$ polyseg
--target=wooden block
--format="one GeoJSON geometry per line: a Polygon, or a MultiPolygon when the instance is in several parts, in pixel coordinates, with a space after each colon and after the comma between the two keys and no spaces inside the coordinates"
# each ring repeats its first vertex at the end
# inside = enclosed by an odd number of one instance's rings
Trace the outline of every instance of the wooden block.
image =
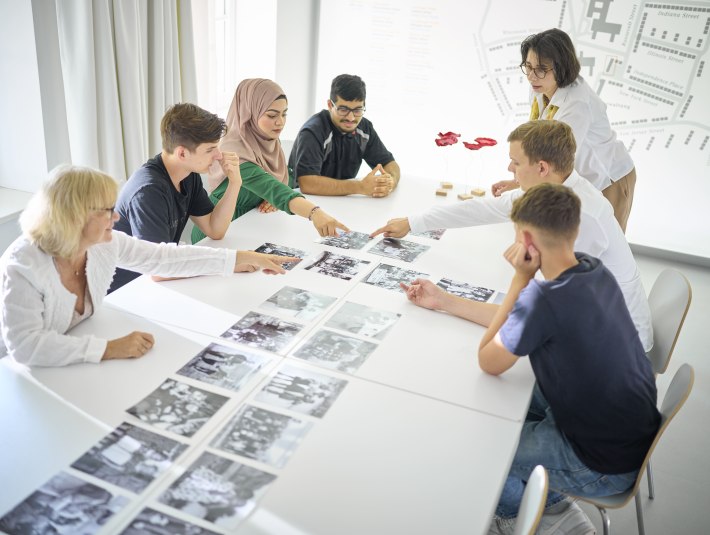
{"type": "Polygon", "coordinates": [[[448,194],[448,190],[446,189],[437,189],[436,192],[436,196],[447,196],[448,194]]]}
{"type": "Polygon", "coordinates": [[[453,189],[453,183],[449,182],[441,182],[441,188],[444,189],[453,189]]]}
{"type": "Polygon", "coordinates": [[[473,195],[466,193],[462,193],[458,194],[458,199],[461,200],[469,200],[473,198],[473,195]]]}
{"type": "Polygon", "coordinates": [[[481,197],[485,196],[485,190],[480,188],[473,188],[470,193],[474,196],[481,197]]]}

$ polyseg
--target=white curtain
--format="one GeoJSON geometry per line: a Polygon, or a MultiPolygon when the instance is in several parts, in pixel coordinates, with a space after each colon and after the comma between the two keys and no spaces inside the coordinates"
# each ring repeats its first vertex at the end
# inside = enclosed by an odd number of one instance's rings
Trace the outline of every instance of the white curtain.
{"type": "Polygon", "coordinates": [[[196,86],[190,0],[32,0],[38,55],[47,59],[39,60],[43,113],[52,120],[44,120],[49,168],[62,162],[97,167],[122,181],[161,148],[159,125],[165,109],[176,102],[196,102],[196,86]],[[60,142],[48,147],[59,136],[60,142]]]}

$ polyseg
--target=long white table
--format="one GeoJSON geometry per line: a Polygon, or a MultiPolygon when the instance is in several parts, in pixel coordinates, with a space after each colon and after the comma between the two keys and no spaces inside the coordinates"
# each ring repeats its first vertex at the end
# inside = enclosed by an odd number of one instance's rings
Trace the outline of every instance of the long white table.
{"type": "MultiPolygon", "coordinates": [[[[24,387],[13,391],[15,405],[32,407],[33,414],[21,413],[28,430],[48,415],[59,428],[64,421],[78,429],[67,434],[45,425],[38,431],[54,440],[9,441],[0,462],[0,475],[29,473],[28,483],[4,489],[0,501],[0,515],[92,445],[107,431],[124,421],[146,426],[124,411],[155,389],[167,376],[229,397],[229,401],[187,442],[188,448],[176,463],[184,468],[199,456],[230,416],[255,395],[283,363],[293,364],[347,380],[348,384],[326,415],[317,421],[283,470],[267,469],[278,476],[252,514],[239,526],[238,534],[485,533],[515,447],[534,381],[526,359],[501,377],[491,377],[479,371],[475,352],[483,329],[460,319],[412,306],[402,294],[351,281],[344,281],[296,268],[285,275],[239,274],[229,277],[207,277],[156,283],[144,276],[111,295],[102,309],[74,329],[113,339],[133,330],[150,331],[157,344],[143,359],[23,371],[2,361],[0,379],[8,383],[17,374],[24,387]],[[307,325],[292,344],[279,354],[255,350],[270,359],[241,391],[233,392],[175,375],[176,371],[210,342],[226,343],[215,337],[286,284],[334,296],[339,300],[321,317],[307,325]],[[320,368],[290,356],[291,350],[311,336],[345,300],[402,313],[402,317],[363,365],[352,375],[320,368]],[[50,391],[61,398],[62,413],[50,412],[44,401],[50,391]],[[32,457],[50,455],[53,462],[37,463],[32,457]],[[25,443],[32,442],[31,456],[24,456],[25,443]]],[[[410,238],[433,247],[412,265],[358,251],[343,251],[314,243],[318,236],[308,221],[280,213],[262,214],[251,212],[233,223],[224,241],[203,244],[252,249],[267,241],[316,253],[321,250],[407,267],[430,274],[434,281],[443,276],[504,291],[511,273],[501,256],[513,236],[510,225],[446,231],[441,241],[410,238]]],[[[317,198],[317,203],[355,230],[369,232],[391,217],[406,214],[435,202],[456,202],[434,198],[432,185],[407,184],[406,177],[397,192],[387,199],[345,198],[317,198]]],[[[181,467],[163,474],[140,497],[97,480],[92,481],[131,499],[130,504],[107,523],[101,533],[119,533],[146,504],[161,510],[155,498],[180,475],[181,467]]],[[[2,407],[4,429],[11,428],[18,415],[2,407]]],[[[161,506],[163,510],[188,521],[193,518],[161,506]]],[[[228,532],[204,523],[216,532],[228,532]]]]}

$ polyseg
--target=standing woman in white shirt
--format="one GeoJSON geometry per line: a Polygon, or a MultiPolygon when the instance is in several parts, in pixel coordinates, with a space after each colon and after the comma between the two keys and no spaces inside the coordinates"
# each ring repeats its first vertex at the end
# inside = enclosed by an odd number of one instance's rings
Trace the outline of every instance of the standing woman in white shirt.
{"type": "Polygon", "coordinates": [[[298,259],[245,251],[145,242],[112,229],[118,217],[114,209],[118,188],[111,176],[88,168],[63,166],[54,170],[20,217],[23,235],[10,245],[0,259],[0,281],[2,308],[0,323],[2,338],[10,356],[17,361],[30,365],[59,366],[74,363],[140,357],[152,347],[154,340],[149,333],[133,332],[122,338],[107,340],[91,336],[75,336],[66,334],[68,330],[91,315],[104,299],[117,266],[140,272],[169,277],[180,277],[213,274],[227,275],[235,272],[262,269],[268,273],[285,273],[281,263],[298,259]]]}
{"type": "MultiPolygon", "coordinates": [[[[581,67],[573,44],[569,36],[561,30],[555,28],[527,37],[521,44],[521,68],[531,86],[530,96],[531,108],[530,120],[553,119],[567,123],[572,128],[576,141],[575,170],[599,189],[612,205],[615,217],[624,232],[632,205],[636,176],[634,163],[624,145],[611,127],[606,111],[606,105],[579,74],[581,67]]],[[[493,185],[493,194],[497,195],[516,186],[507,180],[493,185]]]]}

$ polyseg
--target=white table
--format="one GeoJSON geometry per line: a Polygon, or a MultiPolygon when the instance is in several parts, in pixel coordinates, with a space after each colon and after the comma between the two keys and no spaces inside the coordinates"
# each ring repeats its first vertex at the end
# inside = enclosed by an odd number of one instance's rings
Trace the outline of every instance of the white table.
{"type": "MultiPolygon", "coordinates": [[[[208,277],[158,283],[143,277],[111,295],[102,309],[74,329],[113,339],[133,330],[150,331],[156,338],[156,346],[143,359],[55,368],[36,368],[26,373],[0,360],[0,379],[4,385],[22,380],[22,395],[14,395],[9,411],[5,402],[0,414],[6,430],[18,424],[14,406],[30,406],[34,412],[23,419],[28,438],[3,444],[0,474],[30,474],[26,484],[6,487],[0,505],[0,514],[92,446],[109,429],[124,421],[140,425],[139,420],[124,412],[169,377],[192,381],[174,374],[180,367],[240,317],[287,284],[402,313],[402,318],[355,375],[320,369],[324,373],[347,379],[348,385],[325,417],[316,423],[283,470],[271,470],[279,475],[252,515],[237,530],[244,534],[485,533],[513,453],[534,380],[526,360],[499,378],[481,373],[476,362],[476,348],[483,329],[454,317],[414,307],[402,294],[312,273],[298,268],[286,275],[238,274],[228,278],[208,277]],[[49,390],[62,399],[59,409],[48,407],[49,390]],[[45,413],[55,424],[35,426],[45,413]],[[43,454],[53,461],[36,462],[43,454]]],[[[497,289],[506,289],[510,270],[500,256],[513,235],[509,225],[447,231],[441,242],[411,238],[433,246],[410,268],[431,273],[433,281],[443,276],[497,289]]],[[[315,252],[323,248],[309,222],[284,215],[250,213],[235,222],[224,241],[215,245],[250,249],[268,241],[315,252]]],[[[393,197],[379,200],[359,198],[317,198],[317,202],[355,230],[370,231],[390,217],[407,214],[396,207],[438,202],[431,186],[398,191],[393,197]]],[[[262,352],[271,359],[243,389],[235,393],[193,381],[195,385],[229,396],[230,400],[192,439],[177,465],[186,467],[197,457],[228,418],[261,387],[284,361],[315,370],[319,369],[293,357],[262,352]]],[[[110,490],[132,497],[132,503],[108,522],[101,533],[118,533],[145,504],[154,506],[156,497],[179,475],[180,469],[165,473],[138,498],[115,487],[110,490]]],[[[362,252],[332,251],[381,262],[406,265],[362,252]]],[[[337,308],[337,304],[300,334],[302,341],[337,308]]]]}

